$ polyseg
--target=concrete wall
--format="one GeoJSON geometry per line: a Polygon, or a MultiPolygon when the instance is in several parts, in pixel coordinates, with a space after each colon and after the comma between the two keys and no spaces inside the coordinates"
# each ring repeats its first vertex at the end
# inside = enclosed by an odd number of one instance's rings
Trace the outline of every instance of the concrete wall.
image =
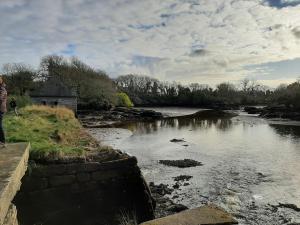
{"type": "Polygon", "coordinates": [[[116,221],[116,215],[121,213],[123,209],[136,212],[139,222],[146,221],[154,218],[153,201],[149,189],[142,176],[135,157],[103,163],[92,162],[82,163],[55,164],[49,165],[31,164],[25,177],[23,178],[21,190],[17,195],[14,201],[17,207],[18,211],[19,222],[24,225],[31,224],[41,224],[45,225],[64,224],[114,224],[116,221]]]}
{"type": "Polygon", "coordinates": [[[14,225],[18,223],[16,219],[17,213],[16,209],[12,203],[11,203],[18,190],[20,189],[21,184],[21,180],[27,168],[27,163],[29,156],[29,150],[30,146],[26,143],[21,143],[17,144],[10,144],[5,148],[0,149],[0,225],[14,225]]]}
{"type": "Polygon", "coordinates": [[[10,206],[6,215],[5,219],[4,220],[4,224],[2,225],[18,225],[17,212],[16,206],[12,204],[10,204],[10,206]]]}
{"type": "Polygon", "coordinates": [[[42,104],[46,103],[46,105],[54,106],[55,104],[56,102],[58,106],[65,106],[71,109],[75,112],[77,112],[77,98],[75,97],[32,97],[32,99],[33,103],[38,104],[42,104]]]}

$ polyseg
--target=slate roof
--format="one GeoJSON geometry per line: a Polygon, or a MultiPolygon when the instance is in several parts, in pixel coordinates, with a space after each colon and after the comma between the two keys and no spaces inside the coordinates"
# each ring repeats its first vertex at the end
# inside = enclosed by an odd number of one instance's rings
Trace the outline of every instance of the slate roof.
{"type": "Polygon", "coordinates": [[[30,96],[33,97],[77,97],[76,91],[75,88],[72,89],[66,86],[63,82],[58,79],[52,78],[51,78],[43,84],[41,87],[32,92],[31,92],[30,96]]]}

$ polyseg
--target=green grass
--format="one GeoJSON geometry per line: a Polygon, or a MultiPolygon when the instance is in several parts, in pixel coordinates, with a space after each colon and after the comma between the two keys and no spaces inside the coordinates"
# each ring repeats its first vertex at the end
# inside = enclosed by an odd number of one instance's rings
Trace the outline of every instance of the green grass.
{"type": "Polygon", "coordinates": [[[83,156],[86,149],[93,146],[97,146],[97,144],[84,130],[72,111],[68,109],[60,107],[52,108],[45,106],[27,106],[21,109],[18,117],[11,113],[9,113],[5,116],[4,123],[4,127],[8,144],[9,143],[20,142],[31,142],[31,150],[30,155],[31,159],[56,158],[67,156],[83,156]]]}

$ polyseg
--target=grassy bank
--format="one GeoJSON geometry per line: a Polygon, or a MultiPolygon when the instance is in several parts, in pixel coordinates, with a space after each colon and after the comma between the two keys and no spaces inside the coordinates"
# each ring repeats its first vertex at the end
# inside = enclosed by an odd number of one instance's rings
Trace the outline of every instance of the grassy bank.
{"type": "Polygon", "coordinates": [[[69,156],[84,156],[87,151],[92,149],[101,150],[101,148],[94,139],[89,136],[82,127],[78,120],[75,117],[73,112],[67,108],[59,107],[52,108],[45,106],[37,106],[33,105],[31,106],[27,106],[21,109],[18,117],[11,113],[9,113],[5,116],[4,123],[7,140],[8,143],[19,142],[30,142],[32,147],[31,150],[31,159],[54,158],[69,156]]]}

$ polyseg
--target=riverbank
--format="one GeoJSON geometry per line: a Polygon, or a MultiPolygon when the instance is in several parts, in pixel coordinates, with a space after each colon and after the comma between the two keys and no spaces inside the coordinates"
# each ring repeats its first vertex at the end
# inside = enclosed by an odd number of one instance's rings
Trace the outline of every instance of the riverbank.
{"type": "Polygon", "coordinates": [[[257,107],[246,107],[245,106],[244,111],[250,114],[258,114],[260,117],[270,119],[287,119],[291,120],[300,121],[300,113],[299,109],[296,109],[292,107],[288,107],[284,105],[277,105],[277,106],[257,107]]]}
{"type": "Polygon", "coordinates": [[[113,109],[108,111],[103,110],[101,111],[79,111],[78,114],[79,119],[85,128],[107,128],[120,126],[127,122],[138,122],[153,121],[163,119],[174,118],[204,118],[230,118],[238,115],[233,112],[225,111],[218,109],[210,109],[192,110],[187,114],[179,114],[181,113],[174,114],[167,112],[164,113],[158,112],[152,109],[132,108],[117,107],[113,109]]]}
{"type": "Polygon", "coordinates": [[[78,114],[79,119],[84,127],[89,128],[98,128],[111,127],[122,124],[127,121],[150,121],[163,118],[162,113],[157,112],[153,110],[137,109],[133,108],[117,107],[115,109],[109,110],[94,111],[86,110],[79,111],[78,114]]]}
{"type": "Polygon", "coordinates": [[[75,117],[74,113],[70,110],[62,107],[56,107],[56,108],[44,106],[34,106],[29,106],[20,109],[20,115],[16,116],[11,113],[7,114],[4,118],[4,126],[6,131],[7,141],[8,143],[21,142],[31,142],[31,147],[30,156],[31,160],[42,161],[54,161],[61,158],[78,158],[78,160],[89,159],[88,153],[98,151],[109,151],[109,149],[104,146],[102,146],[87,133],[82,127],[79,121],[75,117]]]}

